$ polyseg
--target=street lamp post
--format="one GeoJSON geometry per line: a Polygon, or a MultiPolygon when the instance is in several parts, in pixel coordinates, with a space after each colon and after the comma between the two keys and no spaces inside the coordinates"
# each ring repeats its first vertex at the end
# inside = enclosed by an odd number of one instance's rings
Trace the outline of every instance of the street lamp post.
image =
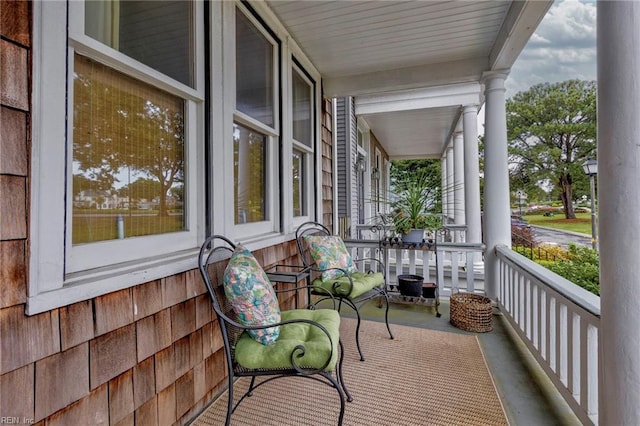
{"type": "Polygon", "coordinates": [[[583,169],[585,173],[589,176],[590,180],[591,215],[592,237],[592,247],[595,251],[598,249],[597,244],[597,226],[596,221],[595,198],[595,178],[597,174],[598,170],[597,171],[598,164],[596,160],[589,158],[586,162],[582,164],[583,169]]]}
{"type": "Polygon", "coordinates": [[[516,195],[518,198],[519,212],[519,214],[522,218],[522,209],[523,199],[525,196],[526,195],[523,190],[518,190],[517,192],[516,190],[516,195]]]}

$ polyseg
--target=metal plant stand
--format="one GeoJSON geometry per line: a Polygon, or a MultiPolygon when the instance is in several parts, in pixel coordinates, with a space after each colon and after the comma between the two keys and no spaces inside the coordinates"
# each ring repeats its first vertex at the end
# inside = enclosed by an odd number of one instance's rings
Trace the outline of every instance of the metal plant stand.
{"type": "MultiPolygon", "coordinates": [[[[441,317],[439,310],[440,301],[439,300],[439,284],[436,273],[435,282],[423,282],[422,287],[422,294],[414,296],[402,295],[400,292],[398,283],[389,286],[388,293],[389,301],[394,303],[415,304],[434,307],[436,317],[441,317]]],[[[418,243],[406,243],[395,237],[391,238],[385,238],[380,240],[380,250],[393,250],[397,249],[436,252],[436,239],[428,239],[418,243]]],[[[438,268],[438,256],[435,256],[435,261],[436,271],[438,268]]],[[[397,279],[403,275],[397,275],[397,279]]],[[[396,265],[396,275],[398,270],[396,265]]]]}

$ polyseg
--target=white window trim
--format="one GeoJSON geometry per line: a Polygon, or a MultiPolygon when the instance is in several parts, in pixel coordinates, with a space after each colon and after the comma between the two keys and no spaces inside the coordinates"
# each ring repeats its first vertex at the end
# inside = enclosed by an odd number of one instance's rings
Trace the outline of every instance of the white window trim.
{"type": "MultiPolygon", "coordinates": [[[[284,210],[291,219],[292,227],[296,228],[303,223],[314,219],[314,215],[316,195],[314,192],[314,184],[316,180],[315,174],[313,173],[315,160],[314,153],[318,151],[322,152],[322,142],[319,138],[317,128],[321,126],[320,118],[321,114],[318,103],[318,81],[313,81],[308,78],[306,74],[306,69],[303,69],[295,63],[290,55],[287,77],[288,81],[287,87],[293,88],[293,74],[294,70],[309,85],[312,98],[312,109],[311,113],[312,133],[311,147],[293,138],[293,104],[289,101],[287,111],[288,113],[287,126],[291,136],[290,138],[292,146],[290,148],[285,145],[284,152],[288,153],[285,157],[285,165],[284,170],[292,170],[292,155],[294,149],[304,154],[303,159],[303,167],[307,175],[303,181],[304,187],[304,198],[302,201],[307,214],[299,216],[293,216],[293,201],[291,196],[285,197],[284,210]]],[[[285,175],[284,189],[286,194],[293,194],[293,181],[289,172],[285,175]]],[[[287,93],[287,99],[292,99],[292,93],[287,93]]]]}
{"type": "MultiPolygon", "coordinates": [[[[307,216],[292,218],[292,209],[286,210],[288,221],[285,221],[285,230],[290,233],[295,232],[295,229],[306,220],[321,220],[323,213],[323,191],[322,178],[323,174],[322,165],[322,152],[323,148],[322,133],[322,103],[321,76],[313,64],[303,52],[294,40],[287,36],[287,41],[286,46],[288,50],[284,56],[287,60],[286,69],[291,69],[292,59],[294,56],[298,63],[309,75],[315,82],[313,127],[314,137],[314,143],[313,152],[310,156],[311,163],[308,169],[309,177],[308,181],[310,198],[310,204],[307,216]]],[[[289,80],[288,87],[291,87],[291,80],[289,80]]],[[[292,126],[287,126],[292,133],[292,126]]],[[[287,140],[292,140],[292,138],[287,138],[287,140]]],[[[293,189],[286,189],[290,191],[293,189]]]]}
{"type": "MultiPolygon", "coordinates": [[[[235,110],[235,70],[233,62],[223,58],[235,57],[235,18],[236,6],[243,10],[250,20],[255,18],[239,0],[234,2],[212,2],[213,31],[218,37],[212,36],[212,73],[211,98],[222,102],[212,102],[212,139],[213,153],[221,153],[213,159],[212,181],[224,183],[220,185],[214,184],[210,189],[211,199],[225,201],[221,204],[216,204],[209,213],[212,225],[212,233],[221,233],[235,240],[242,241],[250,249],[257,249],[290,240],[300,220],[294,220],[287,196],[281,197],[282,193],[289,194],[292,189],[292,182],[287,183],[287,173],[283,174],[282,182],[276,182],[276,193],[272,199],[278,215],[273,228],[258,225],[253,231],[249,229],[252,224],[234,225],[233,166],[233,146],[227,142],[232,140],[233,121],[238,119],[239,115],[235,110]],[[219,28],[215,26],[216,21],[220,23],[219,28]]],[[[313,64],[290,36],[271,9],[264,2],[252,2],[251,6],[265,24],[280,40],[281,62],[276,62],[283,71],[282,87],[276,86],[281,91],[282,107],[282,122],[287,124],[291,106],[288,100],[291,83],[290,69],[292,55],[315,81],[316,119],[314,126],[316,146],[312,163],[308,170],[312,196],[312,205],[309,216],[310,220],[322,217],[322,190],[321,179],[322,175],[321,120],[321,76],[313,64]]],[[[291,163],[290,155],[292,148],[292,127],[284,124],[279,140],[283,154],[280,164],[286,171],[291,163]]],[[[280,156],[277,146],[274,146],[277,160],[280,156]]],[[[262,30],[262,25],[253,20],[255,25],[262,30]]]]}
{"type": "MultiPolygon", "coordinates": [[[[186,86],[164,84],[162,74],[138,64],[134,67],[127,66],[127,59],[120,60],[116,51],[113,56],[101,57],[100,49],[93,49],[92,40],[78,43],[73,39],[68,41],[66,31],[66,9],[61,2],[34,2],[33,13],[33,109],[32,186],[31,190],[29,294],[26,313],[34,314],[196,268],[198,246],[168,254],[72,274],[65,275],[64,236],[64,205],[65,159],[60,157],[60,141],[65,139],[65,111],[66,85],[57,83],[55,76],[66,72],[66,62],[58,60],[67,56],[67,45],[134,77],[141,78],[163,89],[197,103],[201,100],[200,92],[186,86]],[[58,104],[43,103],[44,99],[58,99],[58,104]],[[43,63],[48,64],[46,69],[40,69],[43,63]]],[[[292,216],[274,193],[276,212],[282,212],[283,218],[275,221],[284,225],[282,229],[267,232],[263,229],[253,234],[239,233],[233,219],[233,180],[232,163],[228,160],[233,156],[232,131],[235,114],[235,70],[228,59],[235,51],[235,7],[244,5],[238,2],[211,2],[210,9],[211,50],[210,87],[211,106],[209,118],[211,159],[205,168],[202,143],[196,145],[197,163],[186,164],[188,174],[193,166],[200,185],[204,186],[205,175],[209,177],[210,206],[205,206],[204,187],[199,188],[192,208],[196,215],[195,223],[187,225],[196,230],[200,243],[205,234],[205,214],[209,215],[212,233],[223,234],[234,240],[240,239],[252,251],[291,240],[295,226],[292,216]]],[[[295,42],[266,3],[252,1],[251,6],[269,28],[281,41],[281,62],[276,62],[282,70],[289,70],[292,54],[316,82],[316,102],[314,163],[308,170],[314,189],[312,219],[322,218],[322,110],[321,75],[295,42]]],[[[288,158],[293,145],[286,133],[288,126],[283,126],[280,138],[283,148],[283,159],[288,158]]],[[[280,89],[285,103],[282,107],[283,116],[290,107],[286,97],[289,86],[284,75],[282,88],[276,86],[276,94],[280,89]]],[[[204,59],[203,42],[198,40],[196,58],[204,59]]],[[[282,182],[274,182],[276,190],[289,191],[282,182]]],[[[197,122],[204,122],[204,110],[198,109],[197,122]]],[[[198,89],[204,85],[204,75],[197,75],[198,89]]],[[[199,28],[196,33],[201,37],[203,30],[199,28]]],[[[198,139],[204,140],[203,135],[197,134],[198,139]]],[[[202,2],[196,2],[200,9],[202,2]]]]}
{"type": "MultiPolygon", "coordinates": [[[[291,183],[287,185],[285,172],[281,183],[276,173],[275,192],[270,195],[270,201],[274,204],[277,217],[272,227],[262,222],[250,231],[251,224],[236,225],[234,220],[233,165],[233,123],[242,115],[235,111],[235,62],[227,59],[235,57],[235,19],[236,7],[240,8],[258,28],[262,27],[240,1],[211,2],[212,15],[211,58],[211,140],[210,179],[213,184],[209,189],[210,199],[217,200],[208,212],[213,233],[223,234],[233,240],[240,241],[252,250],[291,240],[296,227],[293,220],[293,213],[289,211],[287,205],[291,183]]],[[[252,2],[251,6],[263,22],[280,41],[280,54],[281,62],[277,62],[283,73],[283,82],[277,82],[275,96],[280,92],[283,100],[281,121],[286,124],[289,120],[290,104],[288,100],[291,81],[288,76],[292,54],[317,83],[322,78],[313,64],[291,38],[271,9],[264,2],[252,2]]],[[[316,109],[317,115],[314,128],[316,147],[310,168],[313,178],[310,182],[313,201],[310,219],[322,216],[322,187],[320,183],[322,175],[321,124],[321,84],[316,84],[316,109]]],[[[290,125],[284,125],[278,141],[282,146],[282,161],[279,166],[290,171],[291,162],[288,158],[292,148],[290,125]]],[[[280,159],[279,147],[274,144],[274,160],[280,159]]]]}
{"type": "Polygon", "coordinates": [[[244,5],[238,2],[224,2],[223,37],[230,41],[223,46],[227,51],[222,54],[230,58],[235,58],[236,51],[235,36],[236,13],[240,11],[251,23],[273,46],[273,91],[274,123],[273,128],[235,109],[236,79],[235,60],[225,61],[223,80],[224,84],[224,91],[230,95],[225,101],[225,109],[231,112],[232,120],[225,120],[224,127],[227,131],[224,137],[224,156],[227,160],[225,164],[225,173],[228,182],[224,185],[225,191],[226,220],[225,229],[233,229],[232,235],[236,238],[247,240],[277,235],[280,230],[280,203],[279,162],[278,147],[281,137],[279,133],[280,125],[280,73],[279,50],[284,47],[265,30],[262,25],[244,5]],[[265,210],[266,220],[243,224],[235,224],[235,217],[234,210],[236,201],[234,195],[233,144],[233,125],[234,121],[267,136],[267,143],[265,149],[267,174],[265,183],[266,187],[265,210]]]}
{"type": "MultiPolygon", "coordinates": [[[[202,157],[201,128],[197,123],[202,122],[204,77],[202,62],[196,65],[196,90],[166,79],[161,73],[140,64],[82,35],[70,23],[70,36],[67,40],[67,3],[70,17],[84,16],[84,4],[79,2],[34,2],[34,29],[32,187],[30,235],[31,243],[27,314],[34,314],[190,269],[196,266],[196,252],[203,235],[203,165],[196,162],[202,157]],[[185,197],[188,201],[187,231],[169,234],[90,244],[74,247],[65,242],[65,182],[69,180],[66,174],[65,151],[69,143],[65,134],[65,100],[67,96],[67,61],[72,63],[74,50],[81,51],[99,61],[186,99],[185,151],[185,177],[192,182],[185,197]],[[76,255],[83,252],[92,252],[91,256],[76,255]],[[127,246],[125,256],[121,249],[123,244],[127,246]],[[101,258],[109,260],[98,263],[101,258]]],[[[203,2],[195,2],[196,61],[203,61],[203,2]]],[[[72,197],[67,195],[69,209],[72,197]]]]}

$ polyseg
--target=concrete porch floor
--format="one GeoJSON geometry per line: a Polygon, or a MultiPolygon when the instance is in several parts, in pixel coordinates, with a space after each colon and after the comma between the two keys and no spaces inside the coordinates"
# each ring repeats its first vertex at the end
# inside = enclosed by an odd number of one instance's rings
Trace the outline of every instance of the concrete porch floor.
{"type": "MultiPolygon", "coordinates": [[[[440,309],[441,317],[437,318],[433,307],[412,304],[396,303],[390,304],[389,323],[463,334],[476,334],[486,358],[488,366],[505,409],[510,424],[516,426],[569,425],[577,425],[581,424],[533,358],[502,315],[493,314],[493,331],[486,333],[469,333],[456,328],[449,323],[449,299],[441,299],[440,309]]],[[[363,319],[375,321],[384,321],[384,309],[378,309],[376,301],[370,301],[361,307],[361,315],[363,319]]],[[[353,311],[343,306],[342,316],[355,318],[353,311]]]]}

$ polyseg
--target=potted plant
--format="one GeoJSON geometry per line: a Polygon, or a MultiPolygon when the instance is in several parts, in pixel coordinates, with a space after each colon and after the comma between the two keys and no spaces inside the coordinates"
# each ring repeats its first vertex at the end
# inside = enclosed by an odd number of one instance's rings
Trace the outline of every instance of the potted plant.
{"type": "Polygon", "coordinates": [[[417,243],[422,242],[425,230],[433,231],[441,227],[441,218],[433,212],[434,208],[434,192],[427,173],[418,173],[411,181],[406,183],[398,188],[395,194],[395,201],[392,202],[393,213],[392,218],[395,229],[405,243],[417,243]]]}

